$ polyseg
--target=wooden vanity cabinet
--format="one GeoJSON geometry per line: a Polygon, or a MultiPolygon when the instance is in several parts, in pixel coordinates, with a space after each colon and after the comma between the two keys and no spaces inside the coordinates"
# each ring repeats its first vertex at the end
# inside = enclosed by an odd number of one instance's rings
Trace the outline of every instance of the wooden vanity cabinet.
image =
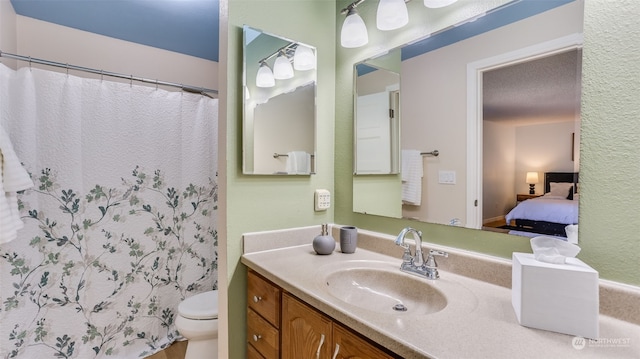
{"type": "Polygon", "coordinates": [[[278,359],[280,356],[280,312],[281,292],[280,288],[252,271],[249,271],[247,281],[247,301],[248,305],[247,314],[247,327],[248,357],[253,358],[278,359]]]}
{"type": "Polygon", "coordinates": [[[387,359],[396,357],[380,349],[346,327],[288,293],[284,292],[278,287],[250,269],[248,273],[247,346],[247,357],[251,359],[270,359],[274,358],[291,359],[309,358],[320,359],[387,359]]]}

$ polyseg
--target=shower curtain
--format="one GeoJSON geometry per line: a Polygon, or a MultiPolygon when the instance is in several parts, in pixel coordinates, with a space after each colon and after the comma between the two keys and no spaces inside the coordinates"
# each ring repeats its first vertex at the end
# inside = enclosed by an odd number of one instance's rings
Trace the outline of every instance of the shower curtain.
{"type": "Polygon", "coordinates": [[[0,64],[0,124],[9,135],[16,153],[36,185],[18,196],[21,217],[25,225],[14,241],[0,245],[0,354],[2,358],[135,358],[152,354],[180,337],[174,325],[178,303],[186,297],[217,288],[217,183],[217,100],[199,95],[108,81],[81,78],[62,73],[26,68],[15,71],[0,64]]]}

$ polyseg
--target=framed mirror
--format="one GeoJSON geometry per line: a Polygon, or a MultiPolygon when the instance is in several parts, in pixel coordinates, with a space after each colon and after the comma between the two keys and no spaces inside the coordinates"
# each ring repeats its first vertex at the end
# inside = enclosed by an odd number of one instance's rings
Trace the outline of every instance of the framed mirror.
{"type": "Polygon", "coordinates": [[[243,89],[244,93],[243,108],[243,174],[254,175],[309,175],[315,173],[316,149],[316,49],[312,46],[261,31],[245,25],[243,29],[243,89]]]}
{"type": "MultiPolygon", "coordinates": [[[[373,60],[399,63],[400,84],[399,139],[401,174],[394,176],[353,176],[353,212],[531,236],[528,228],[514,229],[505,220],[511,211],[529,195],[528,172],[535,172],[539,176],[534,191],[535,198],[550,192],[545,183],[546,174],[565,173],[577,179],[579,170],[581,37],[584,5],[582,1],[545,2],[546,8],[527,7],[525,3],[514,1],[488,12],[482,17],[447,29],[362,62],[366,66],[373,60]]],[[[355,81],[354,96],[359,96],[361,82],[355,81]]],[[[354,162],[361,156],[357,147],[354,162]]]]}

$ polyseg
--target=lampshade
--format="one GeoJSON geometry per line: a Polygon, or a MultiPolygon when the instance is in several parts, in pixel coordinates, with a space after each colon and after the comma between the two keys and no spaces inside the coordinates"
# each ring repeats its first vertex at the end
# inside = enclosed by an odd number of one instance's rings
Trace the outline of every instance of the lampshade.
{"type": "Polygon", "coordinates": [[[341,46],[347,48],[354,48],[366,45],[368,42],[368,35],[365,23],[364,22],[355,9],[349,9],[341,30],[341,46]]]}
{"type": "Polygon", "coordinates": [[[526,177],[526,183],[529,184],[534,184],[538,183],[539,179],[538,178],[538,173],[536,172],[527,172],[526,177]]]}
{"type": "Polygon", "coordinates": [[[378,29],[385,31],[397,29],[402,27],[408,23],[408,14],[407,7],[404,0],[380,0],[377,10],[377,14],[376,21],[378,29]]]}
{"type": "Polygon", "coordinates": [[[312,49],[304,45],[298,44],[295,51],[294,56],[294,69],[298,71],[302,71],[314,69],[316,68],[316,58],[314,53],[312,49]]]}
{"type": "Polygon", "coordinates": [[[424,0],[424,6],[430,8],[439,8],[447,6],[452,4],[456,2],[458,0],[424,0]]]}
{"type": "Polygon", "coordinates": [[[282,51],[277,57],[274,64],[273,74],[275,79],[281,80],[293,78],[294,74],[293,68],[287,56],[282,51]]]}
{"type": "Polygon", "coordinates": [[[275,80],[273,72],[265,62],[262,62],[258,70],[256,78],[256,86],[265,88],[266,87],[271,87],[275,86],[275,80]]]}

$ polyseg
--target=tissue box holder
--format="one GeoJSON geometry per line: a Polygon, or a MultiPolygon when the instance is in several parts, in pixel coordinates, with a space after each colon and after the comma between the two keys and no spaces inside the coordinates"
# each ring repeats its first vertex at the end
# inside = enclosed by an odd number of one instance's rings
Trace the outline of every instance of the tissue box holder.
{"type": "Polygon", "coordinates": [[[537,261],[531,253],[513,253],[512,278],[512,304],[519,323],[524,326],[594,339],[599,336],[599,289],[598,272],[577,258],[566,258],[566,264],[554,264],[537,261]]]}

